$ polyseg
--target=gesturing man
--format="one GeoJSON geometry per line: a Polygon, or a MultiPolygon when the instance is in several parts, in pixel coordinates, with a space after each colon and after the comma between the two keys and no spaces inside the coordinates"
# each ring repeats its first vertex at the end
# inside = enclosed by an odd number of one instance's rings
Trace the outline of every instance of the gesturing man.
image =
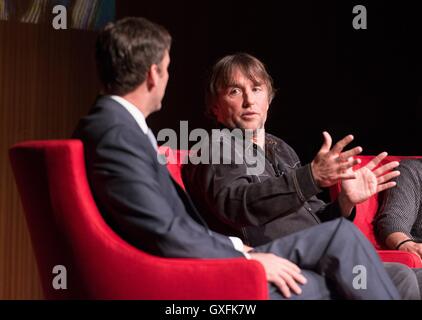
{"type": "MultiPolygon", "coordinates": [[[[195,164],[189,163],[183,167],[183,176],[186,187],[199,210],[212,229],[225,234],[235,235],[251,246],[263,245],[280,237],[292,234],[341,217],[354,220],[354,205],[363,202],[375,193],[394,187],[396,182],[389,181],[400,174],[394,168],[398,166],[398,162],[391,162],[378,168],[378,164],[388,155],[384,151],[365,166],[355,171],[351,168],[360,161],[353,157],[363,151],[360,146],[344,152],[345,147],[354,139],[352,135],[347,136],[332,146],[332,140],[328,132],[323,133],[324,143],[312,162],[302,166],[294,150],[282,140],[265,132],[265,124],[270,104],[274,96],[272,79],[261,62],[253,56],[243,53],[223,57],[214,65],[207,87],[206,98],[207,112],[218,124],[222,134],[209,143],[209,155],[218,154],[220,158],[211,162],[195,164]],[[337,200],[327,204],[315,197],[325,187],[332,186],[340,181],[342,185],[342,190],[337,200]],[[263,154],[260,174],[249,174],[248,170],[258,157],[250,157],[255,153],[263,154]],[[239,153],[244,158],[237,162],[239,153]],[[218,152],[222,149],[231,152],[218,152]]],[[[420,298],[415,275],[406,266],[386,264],[388,271],[395,275],[396,282],[400,282],[398,275],[411,278],[411,285],[400,285],[404,297],[411,298],[420,298]]]]}
{"type": "Polygon", "coordinates": [[[151,254],[168,257],[215,258],[237,257],[254,259],[261,263],[266,273],[272,298],[318,299],[337,297],[352,299],[400,299],[399,294],[371,246],[349,221],[341,219],[282,238],[254,249],[244,246],[241,240],[211,231],[199,216],[197,211],[171,179],[167,170],[157,159],[155,138],[147,125],[146,120],[150,114],[159,110],[169,76],[168,72],[171,37],[164,28],[143,18],[126,18],[106,26],[98,37],[96,55],[100,78],[104,88],[104,94],[96,101],[88,115],[81,119],[74,133],[74,137],[83,140],[88,179],[98,207],[109,225],[122,237],[135,246],[151,254]],[[363,265],[367,267],[368,281],[366,290],[356,290],[353,286],[353,269],[354,265],[363,265]]]}

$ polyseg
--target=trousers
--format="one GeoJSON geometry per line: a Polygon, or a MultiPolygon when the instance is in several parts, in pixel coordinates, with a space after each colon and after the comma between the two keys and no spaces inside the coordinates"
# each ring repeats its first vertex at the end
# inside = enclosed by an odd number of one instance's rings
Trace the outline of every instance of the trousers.
{"type": "MultiPolygon", "coordinates": [[[[305,285],[301,285],[302,295],[292,295],[291,299],[343,299],[366,300],[397,300],[402,298],[373,247],[361,232],[350,222],[343,218],[339,218],[292,234],[255,248],[252,252],[272,253],[293,262],[300,268],[308,281],[305,285]]],[[[270,298],[276,300],[285,299],[274,285],[270,285],[270,298]]]]}

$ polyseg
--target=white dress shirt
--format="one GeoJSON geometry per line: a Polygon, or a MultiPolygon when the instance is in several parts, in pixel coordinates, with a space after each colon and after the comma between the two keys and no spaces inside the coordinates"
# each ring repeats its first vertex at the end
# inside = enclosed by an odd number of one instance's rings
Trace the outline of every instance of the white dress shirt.
{"type": "Polygon", "coordinates": [[[147,125],[146,120],[142,112],[134,105],[130,102],[119,96],[113,95],[109,97],[117,102],[122,106],[130,113],[137,123],[143,132],[143,133],[147,135],[153,147],[157,150],[157,142],[155,137],[153,133],[147,125]]]}

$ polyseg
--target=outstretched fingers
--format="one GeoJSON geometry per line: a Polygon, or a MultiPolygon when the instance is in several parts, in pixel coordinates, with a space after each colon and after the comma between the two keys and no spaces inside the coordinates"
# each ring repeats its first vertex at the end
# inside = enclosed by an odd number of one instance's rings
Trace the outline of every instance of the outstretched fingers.
{"type": "Polygon", "coordinates": [[[372,172],[374,173],[376,177],[382,176],[385,173],[390,171],[399,166],[399,162],[397,161],[393,161],[381,166],[372,172]]]}
{"type": "Polygon", "coordinates": [[[341,153],[344,148],[354,139],[353,135],[349,135],[347,136],[336,143],[332,149],[332,152],[337,153],[341,153]]]}
{"type": "Polygon", "coordinates": [[[338,176],[338,179],[343,180],[347,180],[356,179],[356,173],[352,172],[348,173],[343,173],[338,176]]]}
{"type": "Polygon", "coordinates": [[[332,139],[329,133],[325,131],[323,133],[324,141],[321,147],[319,152],[321,152],[325,153],[330,151],[332,144],[332,139]]]}
{"type": "Polygon", "coordinates": [[[387,152],[382,152],[371,160],[366,166],[368,169],[372,171],[375,167],[377,167],[380,163],[388,154],[387,152]]]}
{"type": "Polygon", "coordinates": [[[382,184],[387,182],[396,177],[400,175],[400,172],[396,170],[397,171],[393,171],[379,177],[377,179],[378,184],[382,184]]]}
{"type": "Polygon", "coordinates": [[[355,179],[356,177],[356,173],[352,170],[353,166],[354,166],[360,163],[362,161],[359,159],[355,159],[351,157],[345,162],[338,166],[337,172],[338,176],[337,178],[343,180],[355,179]]]}
{"type": "Polygon", "coordinates": [[[396,182],[392,181],[393,182],[388,182],[383,184],[379,184],[377,187],[377,191],[376,192],[378,193],[388,189],[392,188],[396,186],[396,182]]]}
{"type": "Polygon", "coordinates": [[[339,155],[339,161],[346,161],[350,158],[355,156],[359,154],[363,151],[362,147],[359,146],[347,151],[343,152],[339,155]]]}

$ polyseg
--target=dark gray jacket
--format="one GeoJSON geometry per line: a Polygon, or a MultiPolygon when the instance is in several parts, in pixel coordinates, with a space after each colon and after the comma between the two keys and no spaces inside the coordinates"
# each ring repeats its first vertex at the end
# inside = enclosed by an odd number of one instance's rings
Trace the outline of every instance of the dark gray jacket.
{"type": "MultiPolygon", "coordinates": [[[[315,184],[311,171],[310,164],[301,166],[298,156],[292,148],[279,138],[266,133],[265,170],[261,175],[247,175],[247,167],[250,162],[245,159],[244,163],[235,164],[232,156],[229,164],[222,164],[224,160],[228,161],[221,152],[220,164],[186,164],[183,168],[183,177],[185,185],[195,204],[211,228],[224,234],[236,235],[249,245],[256,246],[281,237],[342,216],[337,201],[327,204],[315,197],[322,190],[315,184]]],[[[236,146],[233,138],[228,135],[223,139],[211,142],[210,147],[217,145],[229,144],[233,153],[236,146]]]]}

